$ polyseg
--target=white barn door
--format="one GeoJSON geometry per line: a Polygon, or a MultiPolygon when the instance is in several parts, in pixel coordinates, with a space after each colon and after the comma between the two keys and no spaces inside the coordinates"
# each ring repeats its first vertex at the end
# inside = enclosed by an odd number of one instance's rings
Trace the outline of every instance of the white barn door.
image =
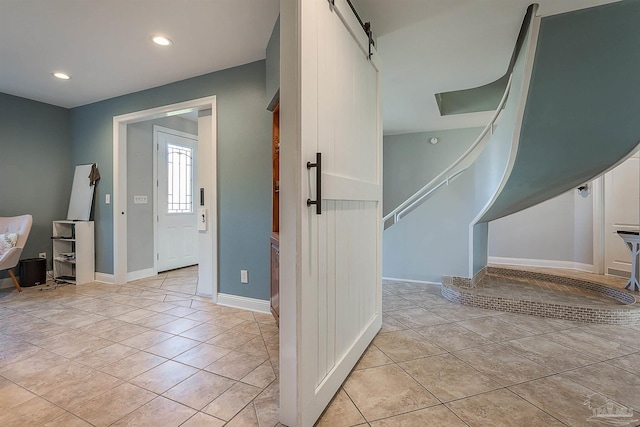
{"type": "MultiPolygon", "coordinates": [[[[296,223],[292,224],[281,217],[281,232],[287,234],[289,225],[296,225],[296,283],[287,282],[286,275],[281,276],[281,311],[292,309],[293,301],[285,301],[291,291],[282,291],[283,287],[295,286],[295,329],[281,317],[282,339],[281,364],[296,361],[296,372],[286,368],[281,371],[281,419],[286,425],[312,426],[381,327],[381,178],[382,139],[379,102],[379,73],[377,54],[372,45],[370,59],[369,40],[346,1],[300,0],[298,4],[297,29],[300,39],[297,52],[300,82],[298,88],[298,150],[296,223]],[[319,203],[307,206],[307,199],[319,203]]],[[[285,88],[281,100],[281,121],[292,118],[287,112],[287,93],[285,88]]],[[[292,266],[282,265],[286,244],[281,243],[281,271],[292,266]]],[[[283,157],[292,142],[283,141],[283,157]]],[[[281,196],[292,187],[285,185],[281,190],[281,196]]]]}

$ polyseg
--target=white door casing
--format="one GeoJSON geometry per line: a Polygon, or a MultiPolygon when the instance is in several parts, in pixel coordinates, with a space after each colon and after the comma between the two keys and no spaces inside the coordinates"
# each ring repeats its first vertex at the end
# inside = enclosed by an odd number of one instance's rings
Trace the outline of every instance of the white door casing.
{"type": "Polygon", "coordinates": [[[280,421],[289,426],[311,426],[315,422],[375,335],[381,327],[381,258],[382,134],[380,113],[378,56],[372,46],[373,56],[369,59],[368,39],[345,0],[335,0],[335,6],[326,0],[284,0],[281,4],[281,22],[281,62],[295,61],[296,66],[281,72],[281,219],[280,227],[281,353],[280,421]],[[306,199],[316,199],[316,168],[306,169],[307,162],[314,163],[318,152],[322,154],[322,215],[316,215],[317,206],[307,207],[306,199]],[[288,39],[292,33],[298,34],[298,46],[288,39]]]}
{"type": "Polygon", "coordinates": [[[199,111],[198,128],[200,143],[199,163],[207,167],[200,167],[198,186],[204,192],[204,207],[208,213],[208,225],[207,230],[199,232],[198,239],[199,253],[203,259],[199,262],[198,273],[198,295],[210,295],[215,303],[217,299],[218,279],[218,247],[217,210],[217,120],[216,95],[143,110],[113,117],[113,270],[113,274],[97,273],[103,281],[121,284],[127,283],[127,176],[126,172],[127,158],[127,124],[176,115],[193,110],[199,111]]]}
{"type": "Polygon", "coordinates": [[[196,228],[196,211],[198,200],[196,186],[198,177],[197,162],[198,136],[155,125],[153,128],[155,151],[155,159],[154,166],[156,178],[155,231],[156,240],[155,251],[155,272],[164,271],[198,264],[198,232],[196,228]],[[192,169],[190,174],[191,186],[191,212],[168,213],[168,162],[167,149],[168,145],[183,147],[190,151],[192,159],[192,169]]]}
{"type": "Polygon", "coordinates": [[[605,274],[611,274],[618,275],[631,273],[631,254],[623,241],[617,234],[617,230],[640,230],[640,205],[639,201],[640,193],[640,160],[639,153],[636,153],[604,175],[604,230],[605,274]]]}

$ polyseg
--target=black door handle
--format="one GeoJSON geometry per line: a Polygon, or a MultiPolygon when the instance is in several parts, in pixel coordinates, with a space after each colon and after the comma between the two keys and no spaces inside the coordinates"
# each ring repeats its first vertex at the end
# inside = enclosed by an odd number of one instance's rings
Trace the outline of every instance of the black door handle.
{"type": "Polygon", "coordinates": [[[307,162],[307,168],[308,170],[314,167],[316,168],[316,200],[307,199],[307,206],[316,205],[316,214],[321,215],[321,199],[322,201],[321,192],[321,153],[316,153],[316,163],[307,162]]]}

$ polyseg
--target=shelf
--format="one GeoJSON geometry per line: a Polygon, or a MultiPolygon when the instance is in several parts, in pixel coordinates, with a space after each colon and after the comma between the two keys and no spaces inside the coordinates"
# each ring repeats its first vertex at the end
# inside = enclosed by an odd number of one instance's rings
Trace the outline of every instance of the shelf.
{"type": "Polygon", "coordinates": [[[53,221],[53,230],[51,239],[53,248],[53,275],[56,280],[79,285],[93,281],[95,277],[94,230],[94,223],[91,221],[72,221],[65,220],[61,221],[53,221]]]}

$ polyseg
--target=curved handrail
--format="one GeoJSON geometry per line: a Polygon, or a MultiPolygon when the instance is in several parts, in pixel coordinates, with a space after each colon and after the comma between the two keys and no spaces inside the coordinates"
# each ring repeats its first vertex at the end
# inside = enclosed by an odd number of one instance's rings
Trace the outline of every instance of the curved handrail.
{"type": "Polygon", "coordinates": [[[388,214],[382,218],[384,223],[393,217],[393,225],[403,216],[423,202],[431,194],[439,188],[448,183],[467,169],[468,166],[450,175],[453,169],[462,163],[478,146],[495,123],[507,100],[510,90],[513,75],[511,74],[500,102],[491,119],[471,146],[455,161],[446,169],[430,181],[388,214]]]}

